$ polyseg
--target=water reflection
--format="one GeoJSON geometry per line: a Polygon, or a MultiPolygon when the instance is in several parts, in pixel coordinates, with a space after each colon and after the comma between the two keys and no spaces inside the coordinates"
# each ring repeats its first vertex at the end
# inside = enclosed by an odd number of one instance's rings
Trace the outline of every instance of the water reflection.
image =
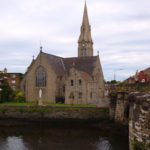
{"type": "Polygon", "coordinates": [[[109,140],[103,138],[99,138],[101,139],[97,142],[97,150],[104,150],[102,149],[107,150],[112,150],[112,146],[110,142],[109,141],[109,140]]]}
{"type": "Polygon", "coordinates": [[[120,139],[119,135],[110,132],[92,128],[80,128],[76,129],[70,128],[71,129],[66,128],[42,127],[33,127],[29,126],[31,127],[14,127],[7,129],[9,128],[0,128],[0,150],[128,150],[128,148],[127,137],[122,137],[124,138],[120,139]]]}
{"type": "Polygon", "coordinates": [[[5,150],[28,150],[28,149],[25,145],[24,140],[23,142],[22,137],[9,136],[11,137],[7,137],[5,141],[3,139],[3,142],[0,141],[1,142],[0,145],[0,149],[5,150]]]}

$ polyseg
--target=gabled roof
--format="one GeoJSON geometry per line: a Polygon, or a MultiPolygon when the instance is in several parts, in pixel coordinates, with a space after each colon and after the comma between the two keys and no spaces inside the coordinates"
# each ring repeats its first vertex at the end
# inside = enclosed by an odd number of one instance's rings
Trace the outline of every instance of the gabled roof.
{"type": "Polygon", "coordinates": [[[63,64],[63,58],[58,56],[53,55],[45,53],[42,52],[42,53],[46,58],[47,59],[49,64],[50,64],[57,75],[61,75],[65,74],[66,71],[63,64]]]}
{"type": "Polygon", "coordinates": [[[57,56],[45,53],[42,52],[42,55],[47,59],[49,63],[52,67],[57,75],[64,75],[65,73],[69,73],[69,70],[73,67],[78,70],[81,71],[83,71],[87,73],[91,76],[92,76],[93,71],[95,67],[94,66],[95,63],[97,59],[97,56],[83,57],[76,57],[68,58],[64,58],[57,56]]]}
{"type": "Polygon", "coordinates": [[[64,58],[64,63],[67,70],[67,71],[71,70],[69,69],[73,67],[76,69],[80,71],[83,71],[89,74],[90,75],[92,75],[94,68],[95,68],[94,65],[97,59],[97,56],[91,56],[89,57],[78,57],[68,58],[64,58]]]}

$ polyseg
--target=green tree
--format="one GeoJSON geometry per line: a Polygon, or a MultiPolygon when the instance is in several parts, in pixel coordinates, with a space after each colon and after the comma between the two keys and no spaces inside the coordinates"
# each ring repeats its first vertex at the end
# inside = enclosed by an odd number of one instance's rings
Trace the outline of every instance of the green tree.
{"type": "Polygon", "coordinates": [[[3,80],[3,82],[1,86],[1,90],[2,88],[1,93],[1,100],[2,102],[9,101],[12,99],[13,92],[7,81],[8,80],[3,80]]]}
{"type": "Polygon", "coordinates": [[[112,84],[116,84],[118,82],[115,80],[111,80],[110,83],[112,84]]]}

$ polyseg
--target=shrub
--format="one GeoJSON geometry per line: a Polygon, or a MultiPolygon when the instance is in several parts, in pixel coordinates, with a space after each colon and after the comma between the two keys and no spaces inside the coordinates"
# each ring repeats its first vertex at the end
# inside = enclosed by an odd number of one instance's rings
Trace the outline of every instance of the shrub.
{"type": "Polygon", "coordinates": [[[15,100],[17,102],[25,102],[25,97],[23,92],[19,91],[15,93],[14,101],[15,100]]]}

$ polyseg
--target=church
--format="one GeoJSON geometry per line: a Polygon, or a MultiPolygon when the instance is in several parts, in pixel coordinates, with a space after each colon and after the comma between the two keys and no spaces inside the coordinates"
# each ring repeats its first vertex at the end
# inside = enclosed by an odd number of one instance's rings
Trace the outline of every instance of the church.
{"type": "Polygon", "coordinates": [[[104,80],[103,73],[100,60],[99,55],[93,57],[93,42],[91,34],[91,27],[89,23],[88,13],[86,3],[85,5],[83,19],[81,27],[81,31],[78,42],[78,57],[65,58],[57,56],[43,52],[42,47],[40,47],[40,51],[36,59],[33,59],[24,76],[22,83],[22,90],[24,91],[27,102],[35,102],[39,104],[39,105],[44,104],[44,105],[49,104],[61,103],[68,104],[99,104],[103,101],[104,97],[104,80]]]}

